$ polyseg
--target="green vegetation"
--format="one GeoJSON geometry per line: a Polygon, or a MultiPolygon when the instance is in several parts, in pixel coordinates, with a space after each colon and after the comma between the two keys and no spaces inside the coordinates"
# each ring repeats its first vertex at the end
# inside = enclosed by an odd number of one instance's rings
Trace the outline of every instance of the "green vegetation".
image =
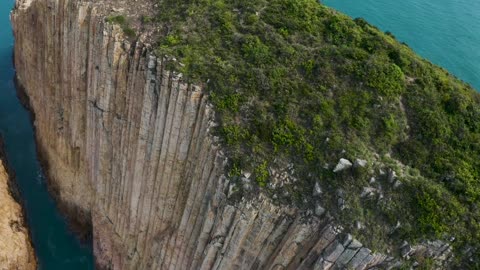
{"type": "Polygon", "coordinates": [[[154,18],[149,16],[142,16],[141,21],[144,24],[146,24],[154,22],[154,18]]]}
{"type": "Polygon", "coordinates": [[[135,30],[129,26],[128,20],[122,15],[113,15],[115,16],[111,16],[107,17],[106,21],[109,23],[117,24],[120,25],[125,35],[130,38],[134,38],[136,35],[135,30]]]}
{"type": "MultiPolygon", "coordinates": [[[[347,193],[346,199],[351,208],[337,214],[347,225],[358,219],[372,229],[360,233],[366,242],[383,249],[402,240],[445,239],[455,236],[454,244],[458,259],[462,259],[462,249],[468,246],[479,248],[480,237],[480,95],[445,71],[418,57],[406,45],[398,43],[391,34],[385,34],[361,19],[353,20],[319,4],[316,0],[203,0],[189,1],[159,0],[159,15],[155,20],[162,28],[163,35],[158,44],[158,54],[174,56],[184,64],[172,67],[182,72],[189,81],[204,85],[209,92],[220,124],[218,130],[231,158],[230,178],[238,178],[241,170],[253,171],[260,189],[269,194],[280,192],[269,187],[269,167],[280,168],[289,162],[294,164],[297,181],[294,188],[285,187],[292,196],[279,198],[278,203],[292,203],[305,208],[312,207],[312,187],[317,180],[327,191],[323,203],[335,208],[335,190],[342,187],[347,193]],[[403,184],[398,188],[385,188],[387,200],[379,205],[377,201],[361,199],[359,195],[371,176],[376,176],[379,169],[397,167],[396,160],[407,166],[399,177],[403,184]],[[341,157],[369,159],[372,169],[333,175],[331,168],[341,157]],[[391,236],[386,232],[400,220],[403,225],[391,236]]],[[[465,269],[480,267],[465,259],[465,269]]],[[[124,25],[126,20],[111,18],[112,22],[124,25]]],[[[385,180],[379,180],[383,186],[388,186],[385,180]]]]}

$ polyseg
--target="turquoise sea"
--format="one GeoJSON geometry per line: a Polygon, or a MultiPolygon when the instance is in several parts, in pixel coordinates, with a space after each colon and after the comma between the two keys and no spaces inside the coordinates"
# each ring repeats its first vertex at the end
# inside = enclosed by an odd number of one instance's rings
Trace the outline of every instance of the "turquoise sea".
{"type": "Polygon", "coordinates": [[[360,16],[384,31],[390,31],[401,41],[406,43],[418,53],[432,62],[445,68],[461,79],[469,83],[480,92],[480,0],[405,0],[401,1],[395,0],[322,0],[323,3],[355,18],[360,16]]]}

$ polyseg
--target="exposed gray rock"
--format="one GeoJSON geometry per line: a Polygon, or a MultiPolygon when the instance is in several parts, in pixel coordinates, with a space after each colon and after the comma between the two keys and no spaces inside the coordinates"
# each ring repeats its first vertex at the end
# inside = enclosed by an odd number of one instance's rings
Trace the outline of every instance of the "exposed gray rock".
{"type": "Polygon", "coordinates": [[[362,243],[355,239],[353,239],[349,245],[348,248],[351,249],[358,249],[362,247],[363,246],[362,243]]]}
{"type": "Polygon", "coordinates": [[[358,249],[350,249],[348,248],[344,250],[344,251],[338,258],[335,263],[336,269],[345,269],[347,264],[348,264],[358,251],[358,249]]]}
{"type": "Polygon", "coordinates": [[[319,183],[317,181],[314,186],[313,192],[313,196],[317,197],[321,196],[321,195],[323,192],[319,183]]]}
{"type": "Polygon", "coordinates": [[[405,241],[403,245],[402,245],[400,249],[401,255],[404,259],[405,258],[410,255],[413,251],[412,247],[411,246],[411,245],[406,242],[405,241]]]}
{"type": "Polygon", "coordinates": [[[341,198],[338,198],[337,201],[337,205],[340,210],[344,210],[346,207],[345,199],[341,198]]]}
{"type": "Polygon", "coordinates": [[[344,247],[348,247],[353,240],[353,236],[350,234],[346,234],[343,240],[342,244],[344,247]]]}
{"type": "Polygon", "coordinates": [[[345,247],[337,240],[336,240],[328,246],[323,255],[323,258],[327,261],[331,262],[335,262],[340,255],[342,254],[345,249],[345,247]]]}
{"type": "Polygon", "coordinates": [[[452,256],[452,250],[451,245],[440,240],[436,240],[434,241],[425,241],[420,244],[416,245],[412,247],[415,251],[416,256],[432,258],[436,260],[436,261],[440,263],[449,260],[452,256]]]}
{"type": "Polygon", "coordinates": [[[253,190],[253,185],[251,184],[251,180],[245,177],[242,177],[241,179],[243,188],[245,191],[249,191],[253,190]]]}
{"type": "Polygon", "coordinates": [[[353,168],[357,168],[362,167],[362,168],[367,166],[367,162],[368,164],[367,160],[360,159],[356,159],[353,166],[355,167],[353,168]]]}
{"type": "Polygon", "coordinates": [[[341,158],[334,169],[333,172],[339,172],[343,171],[352,167],[353,165],[349,160],[342,158],[341,158]]]}
{"type": "Polygon", "coordinates": [[[230,197],[235,193],[237,188],[235,183],[231,183],[229,186],[229,187],[228,191],[227,196],[230,197]]]}
{"type": "Polygon", "coordinates": [[[319,270],[330,269],[334,263],[325,261],[323,257],[319,257],[315,263],[313,269],[315,270],[319,270]]]}
{"type": "Polygon", "coordinates": [[[364,187],[360,196],[363,197],[369,197],[375,195],[375,194],[377,191],[377,189],[370,187],[364,187]]]}
{"type": "Polygon", "coordinates": [[[389,233],[389,234],[393,234],[395,231],[401,227],[401,222],[399,221],[397,221],[396,225],[393,227],[391,229],[389,233]]]}
{"type": "Polygon", "coordinates": [[[357,269],[361,266],[362,262],[366,260],[369,255],[371,254],[371,250],[370,250],[367,248],[360,248],[360,249],[350,261],[347,267],[351,269],[357,269]]]}
{"type": "Polygon", "coordinates": [[[112,8],[111,10],[114,12],[121,13],[119,12],[124,12],[124,9],[122,8],[112,8]]]}
{"type": "Polygon", "coordinates": [[[396,180],[394,184],[393,183],[393,188],[399,188],[402,184],[403,183],[399,180],[396,180]]]}
{"type": "Polygon", "coordinates": [[[397,175],[395,171],[393,169],[389,169],[388,172],[387,178],[389,183],[393,184],[396,179],[397,175]]]}
{"type": "Polygon", "coordinates": [[[357,230],[361,230],[365,228],[365,226],[359,221],[355,221],[355,227],[357,230]]]}
{"type": "Polygon", "coordinates": [[[326,211],[318,202],[315,207],[315,215],[320,216],[322,216],[325,212],[326,211]]]}
{"type": "Polygon", "coordinates": [[[402,266],[404,266],[404,262],[400,260],[394,260],[394,258],[390,257],[386,259],[384,263],[386,266],[386,270],[401,269],[402,266]]]}

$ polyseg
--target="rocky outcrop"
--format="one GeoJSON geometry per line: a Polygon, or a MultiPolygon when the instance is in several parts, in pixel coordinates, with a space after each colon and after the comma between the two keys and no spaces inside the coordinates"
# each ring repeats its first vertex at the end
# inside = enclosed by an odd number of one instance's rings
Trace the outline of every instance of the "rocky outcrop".
{"type": "Polygon", "coordinates": [[[276,205],[267,197],[260,195],[253,199],[243,199],[233,202],[227,196],[231,187],[228,178],[223,175],[227,159],[210,131],[215,125],[212,109],[205,94],[200,87],[182,82],[181,75],[168,71],[165,59],[155,57],[141,36],[138,42],[131,43],[124,36],[120,27],[105,22],[105,4],[114,5],[117,1],[45,0],[18,0],[12,16],[16,41],[15,58],[18,80],[25,92],[35,116],[35,125],[39,151],[48,169],[50,184],[63,210],[78,226],[92,230],[97,266],[107,269],[294,269],[321,269],[342,268],[365,269],[394,259],[373,252],[334,225],[323,211],[303,212],[293,207],[276,205]]]}
{"type": "MultiPolygon", "coordinates": [[[[0,269],[5,270],[23,269],[28,270],[36,270],[36,259],[34,251],[32,247],[28,231],[25,225],[22,209],[20,205],[10,193],[10,179],[2,159],[2,151],[0,150],[0,269]]],[[[2,147],[1,141],[0,143],[0,148],[2,147]]]]}

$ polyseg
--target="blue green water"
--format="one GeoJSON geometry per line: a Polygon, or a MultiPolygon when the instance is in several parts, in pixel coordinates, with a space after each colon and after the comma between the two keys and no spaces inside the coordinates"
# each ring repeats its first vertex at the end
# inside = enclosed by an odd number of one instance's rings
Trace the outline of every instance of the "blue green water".
{"type": "MultiPolygon", "coordinates": [[[[0,133],[3,137],[5,142],[8,161],[15,172],[19,190],[24,201],[28,224],[30,229],[33,243],[39,262],[39,269],[46,270],[84,270],[93,269],[93,262],[91,248],[80,244],[68,229],[65,221],[58,212],[52,199],[47,190],[44,177],[37,159],[32,127],[28,112],[22,106],[17,97],[13,81],[14,77],[14,68],[12,62],[13,38],[9,20],[9,14],[13,4],[13,0],[1,0],[0,5],[0,133]]],[[[8,239],[0,239],[4,242],[8,239]]]]}
{"type": "Polygon", "coordinates": [[[469,83],[476,89],[480,91],[480,0],[349,0],[322,0],[323,3],[355,18],[361,17],[383,30],[392,32],[399,40],[405,42],[418,53],[432,62],[445,68],[461,79],[469,83]]]}

